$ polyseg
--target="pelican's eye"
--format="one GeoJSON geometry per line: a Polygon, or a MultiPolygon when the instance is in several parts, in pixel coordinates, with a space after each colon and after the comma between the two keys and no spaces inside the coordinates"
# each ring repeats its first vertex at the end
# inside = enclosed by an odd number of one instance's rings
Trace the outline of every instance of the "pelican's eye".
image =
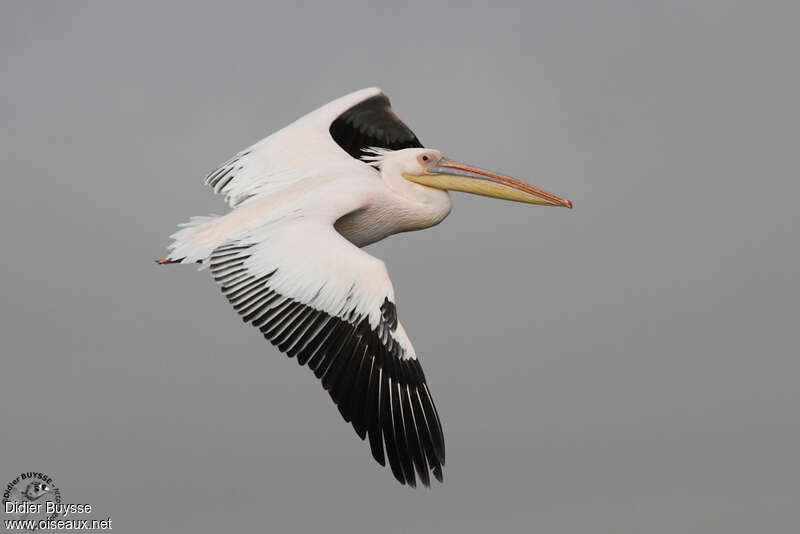
{"type": "Polygon", "coordinates": [[[433,165],[436,159],[434,155],[429,153],[424,153],[418,156],[418,161],[423,168],[427,168],[433,165]]]}

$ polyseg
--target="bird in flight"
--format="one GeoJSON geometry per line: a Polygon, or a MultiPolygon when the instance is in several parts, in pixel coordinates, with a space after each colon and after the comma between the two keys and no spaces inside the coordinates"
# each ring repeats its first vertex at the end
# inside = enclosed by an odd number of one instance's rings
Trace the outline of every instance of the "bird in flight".
{"type": "Polygon", "coordinates": [[[368,437],[373,458],[383,466],[387,459],[393,475],[401,484],[416,485],[416,478],[429,487],[431,474],[442,482],[445,450],[442,426],[417,355],[398,317],[394,291],[384,263],[360,249],[393,234],[433,227],[451,212],[450,190],[546,206],[572,207],[571,202],[513,178],[445,158],[440,151],[423,147],[414,132],[393,113],[388,97],[378,88],[366,88],[336,99],[235,155],[206,177],[206,184],[223,196],[233,209],[223,216],[196,217],[181,225],[160,264],[197,263],[209,268],[221,291],[241,317],[282,352],[310,368],[362,440],[368,437]]]}

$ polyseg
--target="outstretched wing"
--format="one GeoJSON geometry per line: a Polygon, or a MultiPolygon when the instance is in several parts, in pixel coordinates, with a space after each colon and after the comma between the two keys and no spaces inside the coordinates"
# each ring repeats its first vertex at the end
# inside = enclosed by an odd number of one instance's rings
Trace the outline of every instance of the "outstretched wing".
{"type": "Polygon", "coordinates": [[[313,371],[338,407],[344,419],[352,424],[357,434],[363,439],[368,435],[373,457],[383,466],[387,457],[394,476],[402,483],[416,485],[415,470],[423,484],[429,485],[429,470],[441,482],[445,457],[442,427],[419,362],[411,344],[397,319],[393,288],[384,264],[347,241],[330,224],[306,218],[300,211],[268,218],[214,250],[210,259],[210,270],[226,297],[244,320],[257,328],[277,348],[313,371]]]}
{"type": "Polygon", "coordinates": [[[346,95],[312,112],[234,156],[208,175],[205,181],[217,193],[224,194],[228,203],[234,207],[252,198],[268,195],[302,180],[310,170],[321,164],[330,165],[360,157],[363,148],[376,147],[395,150],[422,146],[416,136],[392,111],[388,97],[377,88],[368,88],[346,95]]]}

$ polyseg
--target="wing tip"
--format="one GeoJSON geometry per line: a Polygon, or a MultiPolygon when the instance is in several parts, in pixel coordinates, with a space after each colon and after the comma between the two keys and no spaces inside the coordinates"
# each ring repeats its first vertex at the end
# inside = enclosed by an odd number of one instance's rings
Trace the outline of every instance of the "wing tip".
{"type": "Polygon", "coordinates": [[[438,481],[438,482],[443,483],[443,471],[441,466],[435,466],[432,471],[435,477],[438,481]]]}

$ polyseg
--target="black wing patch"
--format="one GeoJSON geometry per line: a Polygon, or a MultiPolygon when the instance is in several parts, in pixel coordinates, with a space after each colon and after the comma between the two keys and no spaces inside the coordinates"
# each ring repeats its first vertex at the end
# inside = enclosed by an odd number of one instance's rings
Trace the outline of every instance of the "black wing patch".
{"type": "Polygon", "coordinates": [[[407,148],[422,148],[423,146],[409,127],[400,120],[391,109],[389,98],[381,93],[366,100],[348,109],[333,121],[329,129],[331,136],[338,145],[354,158],[359,159],[365,154],[361,151],[365,148],[374,147],[396,150],[407,148]]]}
{"type": "Polygon", "coordinates": [[[366,317],[356,316],[341,318],[313,308],[281,295],[270,289],[270,279],[277,271],[256,278],[242,266],[248,257],[248,246],[234,243],[218,247],[211,256],[211,271],[226,297],[243,319],[260,330],[266,339],[291,358],[296,356],[299,364],[308,366],[322,382],[345,420],[351,423],[362,441],[368,436],[373,457],[383,466],[387,457],[393,474],[401,484],[416,485],[415,471],[424,485],[430,485],[429,470],[441,483],[445,456],[442,426],[418,360],[404,357],[404,351],[390,334],[397,328],[396,307],[387,298],[381,307],[382,319],[377,329],[372,329],[366,317]]]}

